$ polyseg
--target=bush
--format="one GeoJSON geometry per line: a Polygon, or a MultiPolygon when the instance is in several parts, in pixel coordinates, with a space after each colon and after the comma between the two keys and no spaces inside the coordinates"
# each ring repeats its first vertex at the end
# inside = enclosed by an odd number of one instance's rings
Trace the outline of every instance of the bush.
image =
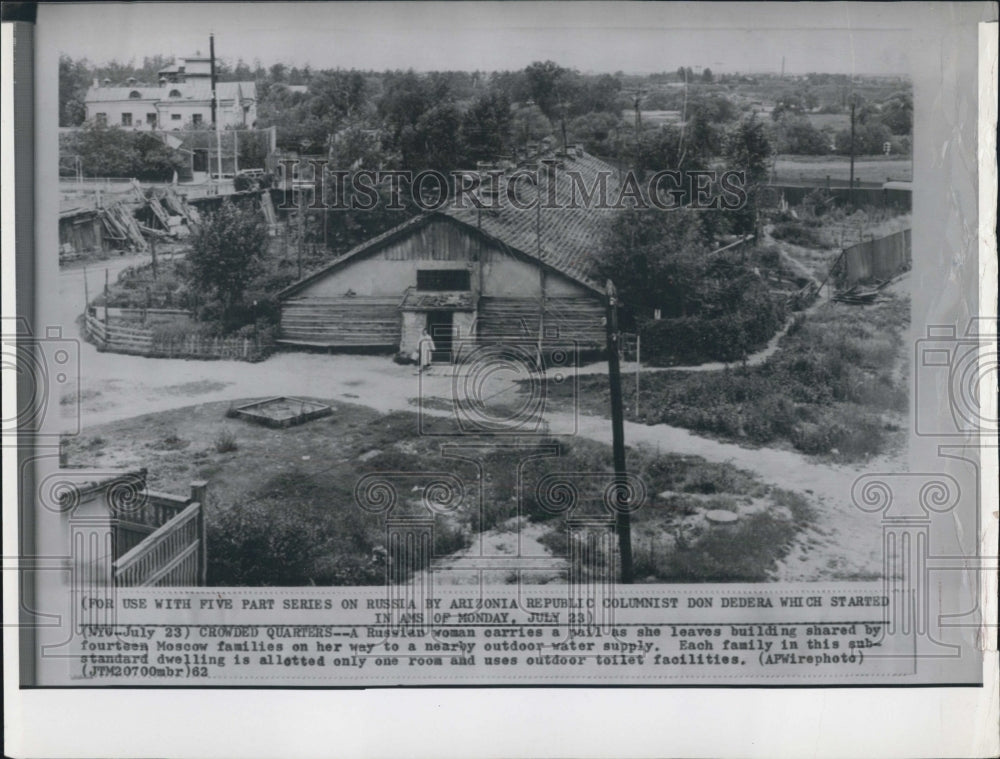
{"type": "Polygon", "coordinates": [[[772,237],[796,245],[805,247],[820,248],[826,247],[821,237],[813,228],[807,227],[800,222],[779,222],[774,225],[771,232],[772,237]]]}
{"type": "Polygon", "coordinates": [[[304,585],[313,581],[313,563],[320,555],[321,541],[303,522],[300,507],[291,500],[281,508],[267,508],[262,504],[251,502],[232,505],[219,511],[209,511],[208,524],[209,583],[213,585],[267,586],[304,585]]]}
{"type": "Polygon", "coordinates": [[[738,304],[739,312],[706,318],[694,316],[645,322],[641,328],[642,360],[652,366],[667,366],[679,364],[698,364],[707,361],[734,362],[764,346],[783,325],[785,316],[784,304],[762,293],[757,298],[747,293],[746,302],[738,304]]]}
{"type": "Polygon", "coordinates": [[[241,174],[237,174],[233,180],[233,187],[236,192],[245,192],[253,190],[256,188],[256,182],[251,177],[241,174]]]}
{"type": "Polygon", "coordinates": [[[219,453],[226,453],[236,451],[239,447],[235,436],[230,430],[223,430],[217,436],[214,443],[215,450],[219,453]]]}

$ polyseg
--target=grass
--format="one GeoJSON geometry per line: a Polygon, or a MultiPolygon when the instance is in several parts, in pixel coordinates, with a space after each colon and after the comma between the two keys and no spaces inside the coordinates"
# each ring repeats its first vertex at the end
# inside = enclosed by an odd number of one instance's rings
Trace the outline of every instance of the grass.
{"type": "MultiPolygon", "coordinates": [[[[454,476],[463,484],[448,509],[434,515],[434,554],[442,556],[467,548],[479,533],[502,528],[520,515],[543,528],[541,542],[558,555],[568,554],[567,512],[555,511],[538,489],[543,477],[557,473],[577,491],[575,515],[608,514],[602,497],[614,471],[610,447],[581,438],[539,438],[532,441],[456,434],[453,438],[420,435],[415,413],[380,414],[367,408],[336,402],[334,416],[279,431],[227,418],[228,401],[146,415],[100,426],[66,443],[71,465],[99,468],[148,467],[150,489],[183,494],[193,479],[208,479],[209,583],[215,585],[279,586],[383,584],[385,577],[386,515],[358,507],[354,489],[364,476],[380,473],[395,486],[395,514],[428,514],[422,504],[423,488],[431,480],[454,476]]],[[[636,534],[664,548],[654,553],[652,566],[643,565],[640,579],[667,580],[682,577],[678,564],[666,555],[684,545],[695,576],[708,581],[748,581],[767,577],[809,515],[804,504],[796,517],[787,508],[798,496],[771,488],[751,474],[727,464],[640,448],[628,451],[630,471],[644,482],[649,499],[633,515],[636,534]],[[704,512],[722,508],[741,512],[734,529],[705,522],[704,512]]]]}
{"type": "MultiPolygon", "coordinates": [[[[833,180],[846,181],[850,178],[850,160],[848,156],[784,156],[777,157],[775,164],[776,183],[803,181],[825,182],[827,175],[833,180]]],[[[888,176],[895,180],[912,181],[912,162],[909,157],[903,158],[896,156],[866,156],[855,160],[854,173],[855,179],[862,182],[884,183],[888,176]]]]}
{"type": "MultiPolygon", "coordinates": [[[[899,438],[908,406],[908,387],[902,350],[902,334],[909,322],[909,298],[887,294],[885,299],[870,306],[854,306],[830,302],[805,317],[798,317],[780,343],[778,351],[759,366],[711,372],[648,372],[640,379],[640,415],[636,417],[634,383],[625,383],[624,405],[628,419],[648,424],[668,424],[746,444],[759,445],[787,444],[807,454],[834,456],[837,460],[854,461],[884,452],[899,438]]],[[[591,374],[580,378],[578,407],[586,413],[607,416],[607,378],[591,374]]],[[[572,402],[554,385],[549,399],[557,405],[572,402]]]]}

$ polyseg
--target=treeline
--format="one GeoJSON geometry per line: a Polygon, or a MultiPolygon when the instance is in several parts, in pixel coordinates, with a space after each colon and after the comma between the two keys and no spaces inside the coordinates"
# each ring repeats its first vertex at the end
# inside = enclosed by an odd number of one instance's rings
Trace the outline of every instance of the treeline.
{"type": "MultiPolygon", "coordinates": [[[[850,81],[842,75],[812,75],[792,81],[775,77],[715,76],[710,69],[679,68],[675,71],[649,75],[583,74],[550,61],[536,62],[520,70],[496,72],[452,71],[417,73],[413,71],[315,70],[311,68],[218,60],[219,80],[255,80],[258,94],[258,127],[277,127],[279,148],[310,154],[328,153],[340,160],[412,169],[433,167],[443,171],[508,154],[527,143],[549,138],[583,143],[589,152],[608,158],[633,158],[648,134],[667,124],[684,130],[700,149],[719,150],[723,132],[749,114],[771,111],[770,137],[778,152],[808,154],[849,153],[850,131],[813,126],[809,113],[847,114],[850,100],[856,98],[855,153],[880,153],[885,142],[895,141],[894,152],[908,151],[912,120],[912,94],[897,82],[874,80],[850,81]],[[640,112],[667,112],[670,118],[636,119],[636,105],[640,112]]],[[[120,84],[130,77],[151,84],[170,59],[159,55],[144,58],[141,65],[113,62],[99,67],[64,56],[60,59],[60,125],[73,127],[84,123],[84,94],[95,78],[120,84]]]]}

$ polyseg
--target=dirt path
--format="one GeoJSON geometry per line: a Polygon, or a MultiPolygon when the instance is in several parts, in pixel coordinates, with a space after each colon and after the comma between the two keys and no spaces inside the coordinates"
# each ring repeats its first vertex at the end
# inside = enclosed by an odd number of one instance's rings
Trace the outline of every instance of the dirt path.
{"type": "MultiPolygon", "coordinates": [[[[96,425],[149,413],[204,403],[273,395],[293,395],[337,399],[363,404],[382,412],[417,409],[416,398],[432,398],[438,401],[423,413],[445,415],[457,379],[441,372],[418,378],[411,367],[398,366],[384,357],[285,353],[255,365],[230,361],[208,362],[152,359],[97,352],[91,348],[82,356],[83,388],[79,409],[83,433],[96,425]]],[[[853,481],[864,471],[888,471],[902,468],[898,460],[877,460],[857,468],[818,463],[792,451],[764,448],[754,449],[708,439],[669,425],[650,426],[626,422],[625,434],[628,445],[646,445],[658,451],[688,454],[750,470],[776,486],[812,495],[818,517],[777,572],[781,579],[830,579],[849,575],[874,573],[881,564],[878,520],[852,506],[850,494],[853,481]]],[[[544,418],[552,432],[575,434],[610,445],[612,441],[608,419],[553,411],[544,418]]],[[[518,404],[517,388],[511,383],[499,399],[518,404]]]]}
{"type": "MultiPolygon", "coordinates": [[[[384,356],[354,356],[296,352],[280,353],[257,365],[231,361],[197,361],[154,359],[99,352],[89,344],[80,342],[81,383],[78,402],[64,396],[63,416],[78,416],[83,433],[97,425],[140,415],[211,402],[277,395],[294,395],[346,400],[386,412],[417,409],[417,398],[433,398],[438,402],[424,411],[436,415],[449,413],[447,403],[464,377],[454,377],[448,368],[436,368],[430,376],[417,376],[412,367],[396,365],[384,356]]],[[[697,455],[716,462],[727,462],[758,474],[766,483],[812,495],[818,514],[814,526],[805,531],[776,574],[781,579],[828,579],[875,574],[881,565],[880,526],[876,519],[852,506],[850,495],[853,482],[864,471],[891,471],[903,468],[899,459],[878,459],[856,468],[820,463],[788,450],[746,448],[694,435],[686,430],[665,425],[650,426],[626,422],[625,433],[628,445],[647,445],[658,451],[697,455]]],[[[611,444],[610,424],[606,418],[552,412],[545,419],[553,432],[578,435],[611,444]]],[[[79,313],[82,302],[82,270],[70,270],[60,278],[63,311],[79,313]]],[[[501,381],[495,390],[496,400],[517,406],[522,402],[514,376],[501,381]]],[[[754,362],[763,361],[777,349],[778,334],[767,347],[752,358],[754,362]]],[[[64,333],[77,333],[72,317],[65,322],[64,333]]],[[[136,263],[135,258],[114,261],[121,268],[136,263]]],[[[588,372],[606,371],[606,363],[587,367],[588,372]]],[[[722,366],[703,365],[690,370],[707,372],[722,366]]]]}

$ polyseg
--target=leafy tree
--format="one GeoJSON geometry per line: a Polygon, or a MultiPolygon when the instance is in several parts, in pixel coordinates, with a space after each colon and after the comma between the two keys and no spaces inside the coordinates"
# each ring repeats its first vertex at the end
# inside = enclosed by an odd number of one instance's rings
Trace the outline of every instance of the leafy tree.
{"type": "Polygon", "coordinates": [[[730,169],[745,172],[745,188],[747,192],[747,202],[745,206],[732,212],[733,228],[736,232],[747,233],[755,230],[760,201],[760,189],[766,182],[768,174],[768,162],[772,153],[772,146],[762,123],[757,120],[754,115],[740,123],[729,135],[726,147],[726,158],[730,169]]]}
{"type": "Polygon", "coordinates": [[[668,213],[642,210],[620,212],[608,230],[601,273],[615,282],[626,310],[625,326],[642,332],[643,354],[658,362],[740,359],[753,346],[766,342],[780,325],[783,318],[782,306],[771,298],[766,283],[739,252],[713,252],[715,245],[705,228],[703,211],[681,210],[668,213]],[[660,310],[661,320],[654,320],[654,310],[660,310]]]}
{"type": "Polygon", "coordinates": [[[80,158],[84,175],[94,177],[126,177],[154,181],[169,180],[175,170],[183,168],[184,160],[179,153],[173,150],[152,134],[122,129],[118,126],[106,127],[88,123],[78,130],[60,136],[60,157],[66,159],[76,156],[80,158]]]}
{"type": "Polygon", "coordinates": [[[909,135],[912,131],[913,105],[911,92],[902,92],[895,94],[883,104],[881,112],[881,121],[894,135],[909,135]]]}
{"type": "Polygon", "coordinates": [[[462,121],[462,132],[470,157],[474,160],[490,160],[505,152],[509,143],[512,124],[510,102],[504,93],[489,93],[481,96],[476,100],[465,114],[462,121]]]}
{"type": "Polygon", "coordinates": [[[806,117],[786,114],[777,125],[777,131],[779,135],[778,146],[779,152],[796,155],[824,155],[832,152],[830,137],[820,130],[815,128],[806,117]]]}
{"type": "Polygon", "coordinates": [[[397,139],[405,126],[413,127],[421,116],[433,103],[426,84],[414,71],[410,70],[404,73],[394,73],[386,76],[384,82],[384,91],[379,104],[379,113],[386,121],[397,139]]]}
{"type": "Polygon", "coordinates": [[[575,87],[574,72],[558,65],[552,61],[531,63],[525,70],[528,92],[530,96],[548,118],[553,119],[561,115],[562,106],[573,99],[573,91],[575,87]]]}
{"type": "Polygon", "coordinates": [[[603,74],[596,77],[588,77],[581,79],[578,85],[570,90],[567,94],[572,95],[571,114],[580,115],[593,112],[608,113],[616,113],[620,111],[619,97],[622,89],[621,80],[609,74],[603,74]]]}
{"type": "Polygon", "coordinates": [[[608,156],[615,155],[619,148],[617,143],[620,138],[620,131],[622,124],[622,118],[620,112],[593,112],[576,117],[568,123],[567,128],[571,140],[583,143],[587,151],[595,155],[608,156]]]}
{"type": "MultiPolygon", "coordinates": [[[[876,120],[870,120],[865,123],[856,123],[854,133],[854,155],[877,155],[883,153],[884,144],[891,141],[891,133],[888,127],[876,120]]],[[[837,152],[846,155],[851,154],[851,130],[848,128],[837,132],[835,139],[837,152]]]]}
{"type": "Polygon", "coordinates": [[[463,161],[464,153],[461,131],[462,116],[457,107],[449,102],[434,107],[425,112],[413,126],[405,128],[400,139],[403,167],[411,170],[432,169],[442,172],[448,172],[460,166],[463,161]]]}
{"type": "Polygon", "coordinates": [[[697,211],[679,210],[667,213],[656,210],[625,210],[616,215],[606,235],[605,252],[599,265],[600,275],[613,281],[631,315],[639,320],[651,317],[655,308],[668,314],[679,316],[688,314],[693,307],[693,288],[704,272],[704,259],[712,247],[697,211]]]}
{"type": "Polygon", "coordinates": [[[217,211],[208,215],[199,226],[192,237],[191,251],[188,256],[191,288],[200,294],[209,307],[202,312],[202,318],[217,317],[225,331],[241,326],[246,319],[244,296],[249,284],[261,273],[263,260],[268,244],[268,229],[263,217],[252,204],[238,205],[226,199],[217,211]]]}
{"type": "Polygon", "coordinates": [[[85,60],[75,60],[66,55],[61,55],[59,59],[59,78],[58,82],[59,100],[59,125],[63,127],[78,126],[84,123],[85,117],[85,108],[84,103],[86,92],[92,81],[89,66],[85,60]]]}
{"type": "Polygon", "coordinates": [[[523,105],[515,109],[512,115],[511,132],[514,143],[522,146],[529,142],[538,141],[553,134],[553,125],[537,105],[523,105]]]}

